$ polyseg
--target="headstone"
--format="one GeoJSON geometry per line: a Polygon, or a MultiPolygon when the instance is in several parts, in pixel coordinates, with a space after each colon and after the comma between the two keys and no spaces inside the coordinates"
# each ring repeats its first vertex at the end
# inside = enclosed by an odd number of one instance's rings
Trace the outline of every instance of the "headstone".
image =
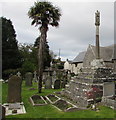
{"type": "Polygon", "coordinates": [[[43,83],[44,85],[47,79],[47,75],[48,76],[47,72],[43,72],[43,83]]]}
{"type": "Polygon", "coordinates": [[[57,78],[56,75],[56,71],[53,71],[52,80],[52,84],[54,84],[54,82],[55,82],[57,78]]]}
{"type": "Polygon", "coordinates": [[[46,81],[45,82],[45,89],[51,89],[52,87],[52,77],[50,76],[48,76],[46,81]]]}
{"type": "Polygon", "coordinates": [[[34,71],[34,79],[33,77],[34,82],[37,82],[37,73],[38,72],[34,71]]]}
{"type": "Polygon", "coordinates": [[[103,86],[103,97],[107,96],[111,96],[115,95],[115,83],[113,82],[105,82],[103,86]]]}
{"type": "Polygon", "coordinates": [[[32,84],[33,74],[30,72],[29,72],[25,74],[25,82],[26,86],[32,86],[32,84]]]}
{"type": "Polygon", "coordinates": [[[54,89],[60,89],[60,84],[61,84],[60,80],[56,80],[54,83],[54,89]]]}
{"type": "Polygon", "coordinates": [[[5,107],[0,104],[0,120],[5,118],[5,111],[6,113],[5,107]]]}
{"type": "Polygon", "coordinates": [[[63,80],[61,83],[61,88],[65,88],[66,82],[66,80],[63,80]]]}
{"type": "Polygon", "coordinates": [[[21,102],[21,86],[22,82],[21,78],[15,75],[11,76],[11,77],[8,81],[8,103],[12,103],[21,102]]]}

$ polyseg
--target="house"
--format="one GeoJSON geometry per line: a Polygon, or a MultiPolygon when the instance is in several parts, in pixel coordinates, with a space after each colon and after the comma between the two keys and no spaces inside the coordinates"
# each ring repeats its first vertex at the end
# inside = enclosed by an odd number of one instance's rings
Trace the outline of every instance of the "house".
{"type": "MultiPolygon", "coordinates": [[[[96,59],[95,50],[96,52],[96,47],[92,45],[89,45],[87,49],[87,51],[81,52],[71,61],[69,61],[67,60],[64,64],[64,69],[70,70],[72,73],[78,74],[78,73],[82,67],[89,67],[91,66],[91,62],[95,59],[96,59]]],[[[116,44],[112,45],[104,47],[100,47],[100,58],[104,60],[103,61],[106,67],[109,67],[114,69],[114,72],[116,72],[116,54],[114,49],[116,48],[116,44]]]]}
{"type": "Polygon", "coordinates": [[[67,59],[65,63],[64,64],[64,68],[65,70],[69,70],[69,71],[73,72],[73,70],[72,61],[71,61],[67,59]]]}
{"type": "MultiPolygon", "coordinates": [[[[104,62],[106,67],[110,67],[113,68],[114,64],[113,65],[114,55],[114,48],[116,45],[110,45],[112,46],[100,47],[100,58],[103,59],[104,62]]],[[[92,45],[88,45],[90,46],[88,47],[83,61],[83,67],[90,67],[91,66],[91,62],[95,59],[96,56],[95,55],[96,47],[92,45]]]]}

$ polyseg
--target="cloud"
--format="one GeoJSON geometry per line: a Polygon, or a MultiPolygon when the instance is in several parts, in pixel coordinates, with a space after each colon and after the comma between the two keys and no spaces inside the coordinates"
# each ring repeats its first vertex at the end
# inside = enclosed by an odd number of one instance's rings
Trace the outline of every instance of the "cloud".
{"type": "MultiPolygon", "coordinates": [[[[49,26],[48,36],[47,38],[49,43],[50,49],[52,49],[58,56],[58,52],[60,48],[61,50],[61,57],[64,59],[68,59],[66,58],[73,59],[79,52],[87,50],[88,44],[95,44],[95,27],[94,23],[95,19],[95,14],[96,10],[99,10],[101,14],[100,36],[100,44],[103,46],[109,45],[113,44],[113,40],[114,32],[113,34],[114,28],[114,13],[113,2],[79,2],[73,1],[69,2],[65,1],[59,2],[58,0],[52,1],[54,0],[49,0],[52,2],[57,6],[60,7],[62,14],[60,22],[60,26],[58,28],[50,27],[49,26]]],[[[40,34],[38,27],[31,26],[31,19],[29,19],[27,13],[30,7],[33,6],[34,0],[30,2],[6,2],[2,3],[2,12],[5,17],[12,20],[17,36],[17,41],[26,43],[24,42],[34,43],[35,40],[40,34]]]]}

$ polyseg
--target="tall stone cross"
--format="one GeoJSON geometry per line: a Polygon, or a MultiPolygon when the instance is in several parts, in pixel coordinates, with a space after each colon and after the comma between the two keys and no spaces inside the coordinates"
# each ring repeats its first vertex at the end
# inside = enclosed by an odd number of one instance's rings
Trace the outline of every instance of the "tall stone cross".
{"type": "Polygon", "coordinates": [[[97,9],[97,12],[95,14],[95,18],[96,32],[96,59],[100,59],[100,52],[99,39],[99,33],[100,19],[100,13],[97,9]]]}

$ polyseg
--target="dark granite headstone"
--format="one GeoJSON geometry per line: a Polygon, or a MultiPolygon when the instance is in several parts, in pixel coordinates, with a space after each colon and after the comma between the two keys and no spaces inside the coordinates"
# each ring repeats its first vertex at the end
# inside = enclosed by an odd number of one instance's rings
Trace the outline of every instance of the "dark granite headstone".
{"type": "Polygon", "coordinates": [[[60,80],[56,80],[54,83],[54,89],[60,89],[60,84],[61,84],[60,80]]]}
{"type": "Polygon", "coordinates": [[[8,103],[12,103],[21,102],[21,86],[22,82],[21,78],[15,75],[11,76],[11,77],[8,81],[8,103]]]}
{"type": "Polygon", "coordinates": [[[32,84],[33,74],[30,72],[29,72],[25,74],[25,85],[28,86],[32,86],[32,84]]]}

